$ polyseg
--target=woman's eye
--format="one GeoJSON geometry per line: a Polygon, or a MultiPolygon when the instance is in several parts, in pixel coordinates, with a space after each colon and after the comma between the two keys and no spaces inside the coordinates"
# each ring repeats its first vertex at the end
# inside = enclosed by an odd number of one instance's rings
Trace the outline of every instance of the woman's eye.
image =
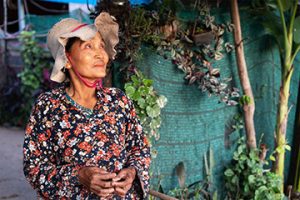
{"type": "Polygon", "coordinates": [[[101,48],[104,48],[105,46],[104,42],[103,44],[102,42],[100,45],[101,48]]]}
{"type": "Polygon", "coordinates": [[[87,49],[92,48],[92,45],[91,44],[87,44],[86,43],[85,48],[89,48],[87,49]]]}

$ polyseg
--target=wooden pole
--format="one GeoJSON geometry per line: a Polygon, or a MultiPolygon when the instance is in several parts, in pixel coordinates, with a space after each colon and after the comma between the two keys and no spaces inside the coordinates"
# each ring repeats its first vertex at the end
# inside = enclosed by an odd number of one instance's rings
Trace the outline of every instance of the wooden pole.
{"type": "MultiPolygon", "coordinates": [[[[4,38],[8,37],[7,36],[7,0],[3,0],[4,17],[4,38]]],[[[5,70],[6,72],[8,62],[7,55],[7,50],[8,52],[7,46],[7,42],[6,40],[2,41],[4,42],[4,50],[3,55],[2,59],[3,57],[3,62],[5,70]]]]}
{"type": "Polygon", "coordinates": [[[248,75],[246,62],[245,60],[243,46],[243,42],[241,30],[240,19],[239,13],[238,4],[237,0],[231,0],[231,10],[232,20],[235,28],[234,31],[235,48],[236,52],[236,57],[238,69],[239,76],[243,91],[246,96],[250,97],[250,103],[246,104],[243,105],[245,126],[247,138],[247,144],[248,148],[255,148],[257,147],[256,142],[256,135],[254,123],[254,118],[255,104],[251,86],[248,75]]]}
{"type": "Polygon", "coordinates": [[[169,196],[164,194],[150,189],[149,195],[150,194],[152,196],[159,198],[162,200],[179,200],[179,199],[172,197],[169,196]]]}

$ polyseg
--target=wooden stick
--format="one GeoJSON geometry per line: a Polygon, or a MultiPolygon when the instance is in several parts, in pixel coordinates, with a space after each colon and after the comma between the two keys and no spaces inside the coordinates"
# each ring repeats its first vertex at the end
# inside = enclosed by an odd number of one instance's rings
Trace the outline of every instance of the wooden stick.
{"type": "Polygon", "coordinates": [[[231,10],[232,20],[235,27],[234,32],[234,36],[236,52],[236,57],[239,75],[240,80],[244,94],[251,98],[251,102],[248,104],[243,105],[245,126],[247,138],[247,144],[248,148],[256,148],[256,135],[254,123],[254,117],[255,105],[254,98],[249,78],[247,68],[244,52],[243,47],[243,41],[240,20],[238,2],[238,0],[231,0],[231,10]]]}
{"type": "Polygon", "coordinates": [[[162,200],[179,200],[179,199],[172,197],[156,191],[150,189],[149,195],[150,194],[152,196],[160,198],[162,200]]]}

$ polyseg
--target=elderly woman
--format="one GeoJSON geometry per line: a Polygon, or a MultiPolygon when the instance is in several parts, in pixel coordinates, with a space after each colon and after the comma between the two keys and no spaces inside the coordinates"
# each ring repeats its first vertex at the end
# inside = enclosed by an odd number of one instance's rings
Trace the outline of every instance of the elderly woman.
{"type": "Polygon", "coordinates": [[[55,24],[48,34],[47,43],[55,62],[51,75],[51,79],[61,84],[56,88],[39,96],[33,109],[26,130],[24,145],[24,174],[33,187],[43,199],[146,199],[149,189],[149,174],[150,156],[148,142],[144,135],[132,102],[120,89],[102,87],[102,79],[106,74],[106,68],[109,58],[113,59],[116,53],[114,48],[118,41],[118,25],[109,14],[103,12],[95,20],[95,25],[83,24],[72,18],[65,19],[55,24]]]}

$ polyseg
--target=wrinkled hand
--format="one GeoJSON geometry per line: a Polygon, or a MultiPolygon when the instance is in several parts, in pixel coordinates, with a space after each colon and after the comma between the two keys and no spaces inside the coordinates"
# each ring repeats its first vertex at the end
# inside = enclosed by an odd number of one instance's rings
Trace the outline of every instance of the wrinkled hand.
{"type": "Polygon", "coordinates": [[[79,174],[79,182],[89,189],[90,191],[94,193],[100,197],[107,197],[114,193],[114,186],[112,186],[112,179],[116,177],[116,173],[110,173],[104,170],[97,167],[84,167],[80,169],[79,174]]]}
{"type": "Polygon", "coordinates": [[[129,167],[129,168],[122,169],[115,178],[112,179],[112,185],[115,189],[115,193],[124,198],[126,194],[131,187],[136,175],[136,171],[133,167],[129,167]]]}

